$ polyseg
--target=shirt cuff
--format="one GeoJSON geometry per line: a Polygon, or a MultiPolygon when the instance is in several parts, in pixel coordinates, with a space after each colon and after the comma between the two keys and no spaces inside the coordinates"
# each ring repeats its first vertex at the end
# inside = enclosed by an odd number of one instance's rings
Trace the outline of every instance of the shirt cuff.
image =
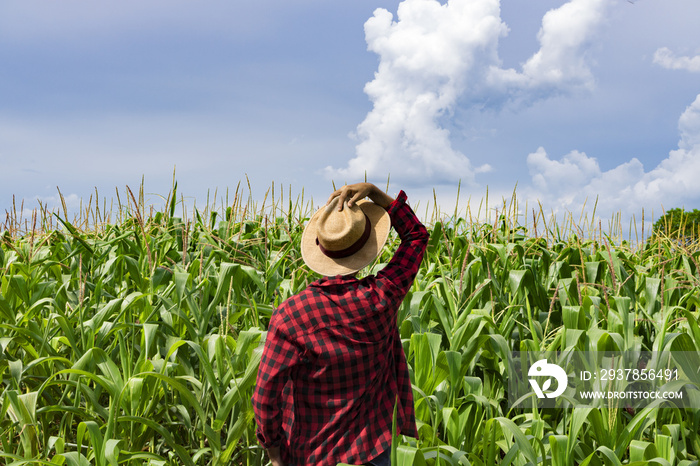
{"type": "Polygon", "coordinates": [[[268,440],[264,435],[260,429],[256,429],[256,436],[258,441],[263,448],[267,449],[275,447],[280,447],[282,443],[282,439],[278,436],[276,439],[272,439],[268,440]]]}
{"type": "Polygon", "coordinates": [[[398,208],[406,203],[407,197],[406,193],[405,193],[402,189],[392,203],[387,206],[387,211],[390,215],[398,208]]]}

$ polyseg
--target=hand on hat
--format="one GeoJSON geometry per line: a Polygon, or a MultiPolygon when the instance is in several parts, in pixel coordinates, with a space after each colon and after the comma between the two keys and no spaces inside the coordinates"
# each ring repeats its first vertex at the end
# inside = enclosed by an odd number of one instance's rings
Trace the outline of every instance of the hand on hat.
{"type": "Polygon", "coordinates": [[[338,197],[338,211],[342,210],[346,200],[348,205],[351,206],[363,198],[368,197],[376,204],[386,209],[394,199],[382,191],[374,185],[370,183],[357,183],[350,185],[345,185],[331,194],[326,204],[327,206],[334,198],[338,197]]]}

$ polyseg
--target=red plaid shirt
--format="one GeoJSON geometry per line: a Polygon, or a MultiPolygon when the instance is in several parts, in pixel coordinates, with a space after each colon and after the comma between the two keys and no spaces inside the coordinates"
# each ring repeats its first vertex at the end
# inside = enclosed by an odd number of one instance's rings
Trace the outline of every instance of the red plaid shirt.
{"type": "Polygon", "coordinates": [[[411,382],[397,327],[397,312],[418,271],[430,235],[406,203],[406,195],[402,190],[397,199],[386,208],[402,242],[391,260],[377,275],[358,279],[348,276],[325,277],[311,284],[303,291],[285,301],[272,315],[257,378],[257,383],[252,400],[258,427],[257,436],[263,448],[280,447],[284,461],[298,466],[317,465],[334,466],[338,463],[361,464],[368,462],[391,446],[391,431],[394,406],[397,400],[398,433],[417,437],[411,382]]]}

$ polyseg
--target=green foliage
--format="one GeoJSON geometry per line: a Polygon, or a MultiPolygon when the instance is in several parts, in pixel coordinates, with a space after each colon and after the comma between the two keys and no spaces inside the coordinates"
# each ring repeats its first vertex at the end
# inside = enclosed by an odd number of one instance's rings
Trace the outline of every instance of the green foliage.
{"type": "Polygon", "coordinates": [[[697,242],[700,235],[700,210],[696,209],[689,211],[679,208],[673,208],[668,211],[653,224],[653,234],[657,236],[663,236],[671,238],[686,246],[697,242]]]}
{"type": "MultiPolygon", "coordinates": [[[[280,216],[233,203],[221,217],[196,212],[192,221],[176,217],[172,200],[165,211],[146,216],[142,207],[93,233],[74,226],[23,236],[3,235],[0,250],[0,462],[15,464],[117,465],[126,464],[180,465],[267,464],[257,441],[250,400],[269,318],[275,306],[317,277],[302,266],[298,246],[306,211],[292,205],[280,216]]],[[[503,219],[490,226],[459,219],[432,223],[430,244],[416,280],[399,311],[398,326],[411,371],[420,437],[395,439],[392,455],[397,464],[512,465],[551,466],[645,464],[693,466],[700,456],[700,409],[661,409],[657,404],[630,410],[611,405],[600,409],[552,410],[507,408],[508,354],[512,351],[678,350],[699,351],[700,252],[693,252],[661,234],[636,250],[608,239],[583,240],[575,236],[539,238],[503,219]]],[[[393,235],[382,255],[368,272],[388,261],[399,241],[393,235]]],[[[688,361],[687,372],[700,363],[688,361]]]]}

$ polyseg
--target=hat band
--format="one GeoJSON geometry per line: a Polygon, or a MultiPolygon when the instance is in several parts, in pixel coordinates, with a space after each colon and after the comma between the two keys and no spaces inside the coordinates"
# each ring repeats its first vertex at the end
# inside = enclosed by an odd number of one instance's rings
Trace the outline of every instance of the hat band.
{"type": "Polygon", "coordinates": [[[352,255],[359,251],[366,243],[371,233],[371,223],[369,217],[365,214],[364,214],[366,222],[364,232],[358,240],[348,247],[341,250],[328,250],[321,245],[317,236],[316,243],[323,254],[329,258],[338,259],[347,257],[352,255]]]}

